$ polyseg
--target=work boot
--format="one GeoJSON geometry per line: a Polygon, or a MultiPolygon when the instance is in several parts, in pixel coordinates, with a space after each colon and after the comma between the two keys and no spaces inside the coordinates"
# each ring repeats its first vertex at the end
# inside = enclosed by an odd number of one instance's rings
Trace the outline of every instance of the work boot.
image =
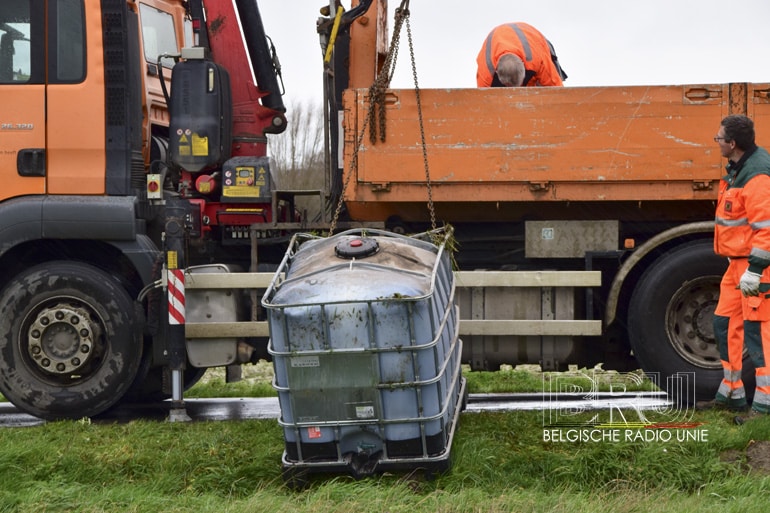
{"type": "Polygon", "coordinates": [[[716,399],[713,399],[708,401],[698,401],[695,405],[695,409],[699,411],[716,410],[721,411],[744,412],[748,411],[748,405],[742,406],[732,406],[723,401],[720,401],[716,399]]]}
{"type": "Polygon", "coordinates": [[[737,416],[733,419],[736,425],[742,425],[750,421],[754,420],[758,418],[765,417],[767,414],[756,410],[752,408],[745,415],[737,416]]]}

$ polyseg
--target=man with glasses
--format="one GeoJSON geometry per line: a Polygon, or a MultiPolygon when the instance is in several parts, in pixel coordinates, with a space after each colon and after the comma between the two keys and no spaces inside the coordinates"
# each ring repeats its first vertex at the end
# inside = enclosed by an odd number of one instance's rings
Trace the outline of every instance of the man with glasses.
{"type": "Polygon", "coordinates": [[[718,389],[714,400],[698,404],[702,408],[712,407],[746,412],[748,404],[741,375],[744,345],[756,368],[756,389],[751,408],[747,416],[735,418],[738,423],[761,414],[770,413],[770,271],[766,271],[770,263],[770,154],[755,144],[754,124],[750,118],[742,115],[730,115],[723,119],[714,140],[718,143],[722,156],[728,159],[726,176],[721,179],[715,219],[714,247],[716,254],[729,258],[729,264],[721,282],[719,299],[714,316],[714,333],[722,362],[724,377],[718,389]]]}

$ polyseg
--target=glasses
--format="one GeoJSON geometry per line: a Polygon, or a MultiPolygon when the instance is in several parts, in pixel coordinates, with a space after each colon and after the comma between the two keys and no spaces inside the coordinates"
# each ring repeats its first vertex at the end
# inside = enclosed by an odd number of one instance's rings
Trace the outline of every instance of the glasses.
{"type": "Polygon", "coordinates": [[[715,142],[726,141],[728,140],[724,137],[715,136],[714,139],[715,142]]]}

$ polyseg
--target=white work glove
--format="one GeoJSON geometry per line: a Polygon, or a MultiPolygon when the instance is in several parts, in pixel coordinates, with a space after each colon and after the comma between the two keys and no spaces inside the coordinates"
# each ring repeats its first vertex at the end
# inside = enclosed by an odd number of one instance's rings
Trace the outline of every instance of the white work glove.
{"type": "Polygon", "coordinates": [[[747,269],[742,276],[739,283],[739,288],[744,296],[759,296],[759,288],[761,275],[747,269]]]}

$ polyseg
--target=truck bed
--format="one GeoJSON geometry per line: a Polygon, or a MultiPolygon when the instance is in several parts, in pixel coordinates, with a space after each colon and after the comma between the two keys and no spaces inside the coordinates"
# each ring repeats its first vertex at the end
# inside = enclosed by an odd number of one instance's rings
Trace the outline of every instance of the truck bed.
{"type": "MultiPolygon", "coordinates": [[[[433,199],[444,220],[451,221],[452,212],[461,207],[463,221],[469,221],[469,207],[477,221],[519,216],[521,211],[511,205],[548,202],[549,208],[567,204],[666,202],[680,210],[690,202],[708,205],[716,198],[718,182],[725,163],[713,138],[724,115],[743,112],[755,119],[759,144],[770,139],[768,84],[714,84],[698,85],[471,89],[433,89],[419,90],[433,199]]],[[[386,95],[385,142],[370,143],[369,134],[360,135],[369,111],[368,89],[347,90],[344,99],[344,172],[353,174],[344,195],[353,220],[380,220],[395,216],[411,219],[423,217],[427,198],[425,170],[415,89],[389,90],[386,95]]]]}

